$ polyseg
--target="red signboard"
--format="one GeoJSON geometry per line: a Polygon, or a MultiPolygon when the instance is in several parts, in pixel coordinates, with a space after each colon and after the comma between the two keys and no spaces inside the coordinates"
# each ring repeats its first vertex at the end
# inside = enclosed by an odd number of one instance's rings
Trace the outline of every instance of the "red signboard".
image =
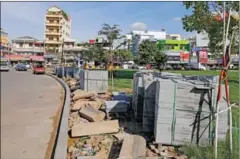
{"type": "Polygon", "coordinates": [[[95,40],[89,40],[89,44],[95,44],[95,40]]]}
{"type": "Polygon", "coordinates": [[[203,50],[205,51],[201,50],[203,51],[199,51],[199,63],[208,63],[208,55],[207,51],[203,50]]]}
{"type": "Polygon", "coordinates": [[[180,55],[180,61],[184,62],[188,62],[190,57],[190,56],[189,52],[181,52],[180,55]]]}

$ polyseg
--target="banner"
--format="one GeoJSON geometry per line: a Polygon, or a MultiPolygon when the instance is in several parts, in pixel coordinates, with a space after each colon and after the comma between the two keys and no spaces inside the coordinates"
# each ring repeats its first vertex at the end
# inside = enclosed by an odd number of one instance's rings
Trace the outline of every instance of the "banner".
{"type": "Polygon", "coordinates": [[[199,52],[199,63],[207,63],[208,61],[208,54],[206,50],[202,50],[200,51],[199,52]]]}
{"type": "Polygon", "coordinates": [[[183,50],[180,54],[181,63],[182,62],[189,62],[190,58],[189,52],[183,52],[183,50]]]}

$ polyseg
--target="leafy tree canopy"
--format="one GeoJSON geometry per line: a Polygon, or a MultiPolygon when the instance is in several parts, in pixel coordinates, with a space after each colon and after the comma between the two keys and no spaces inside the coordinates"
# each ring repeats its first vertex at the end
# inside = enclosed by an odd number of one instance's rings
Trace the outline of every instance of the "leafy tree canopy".
{"type": "Polygon", "coordinates": [[[139,45],[138,56],[136,59],[133,59],[141,64],[156,63],[159,69],[161,65],[162,67],[167,60],[167,56],[162,52],[160,50],[157,45],[149,40],[145,40],[139,45]]]}
{"type": "MultiPolygon", "coordinates": [[[[218,19],[216,18],[220,16],[223,17],[223,11],[224,13],[223,5],[224,7],[223,1],[214,2],[212,1],[190,1],[186,2],[183,2],[186,9],[190,9],[193,12],[189,15],[185,15],[182,19],[183,24],[183,28],[188,32],[197,31],[198,33],[203,32],[207,33],[209,37],[209,47],[211,52],[213,53],[217,53],[222,50],[223,30],[223,20],[218,19]]],[[[229,14],[230,8],[231,8],[232,15],[230,16],[231,20],[230,22],[229,29],[228,39],[230,40],[234,31],[234,35],[238,35],[240,34],[235,32],[235,31],[238,25],[238,19],[236,17],[239,7],[239,2],[236,2],[226,1],[225,8],[225,15],[229,14]]],[[[236,38],[232,39],[235,40],[233,43],[232,47],[233,51],[235,46],[236,47],[236,38]]],[[[226,28],[227,26],[228,17],[227,15],[225,19],[226,23],[226,28]]]]}

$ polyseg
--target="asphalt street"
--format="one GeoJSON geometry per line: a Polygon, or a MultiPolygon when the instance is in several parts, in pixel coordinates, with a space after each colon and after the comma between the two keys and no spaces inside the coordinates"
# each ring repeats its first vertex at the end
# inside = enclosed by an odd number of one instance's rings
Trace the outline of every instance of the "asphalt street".
{"type": "Polygon", "coordinates": [[[53,79],[45,75],[33,75],[31,71],[25,72],[18,72],[14,70],[10,70],[9,72],[1,72],[1,159],[17,159],[28,158],[35,159],[39,158],[43,159],[45,155],[47,148],[53,129],[53,118],[56,114],[61,102],[60,99],[61,86],[53,79]]]}

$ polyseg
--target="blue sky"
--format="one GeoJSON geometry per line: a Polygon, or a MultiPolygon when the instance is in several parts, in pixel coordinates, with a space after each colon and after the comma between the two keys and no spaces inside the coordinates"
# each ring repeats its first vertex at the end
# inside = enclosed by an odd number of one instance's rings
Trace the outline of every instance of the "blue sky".
{"type": "Polygon", "coordinates": [[[10,39],[21,36],[26,36],[24,35],[32,36],[38,39],[44,39],[44,19],[46,11],[49,7],[56,5],[62,9],[72,17],[72,38],[76,39],[80,41],[85,41],[96,36],[98,31],[100,30],[103,23],[114,24],[119,24],[124,34],[130,32],[132,23],[144,23],[147,27],[148,30],[159,30],[163,28],[167,30],[167,33],[186,35],[190,35],[192,33],[186,33],[183,29],[181,19],[185,14],[189,14],[191,12],[186,10],[181,2],[2,2],[1,13],[1,27],[5,29],[9,34],[10,39]]]}

